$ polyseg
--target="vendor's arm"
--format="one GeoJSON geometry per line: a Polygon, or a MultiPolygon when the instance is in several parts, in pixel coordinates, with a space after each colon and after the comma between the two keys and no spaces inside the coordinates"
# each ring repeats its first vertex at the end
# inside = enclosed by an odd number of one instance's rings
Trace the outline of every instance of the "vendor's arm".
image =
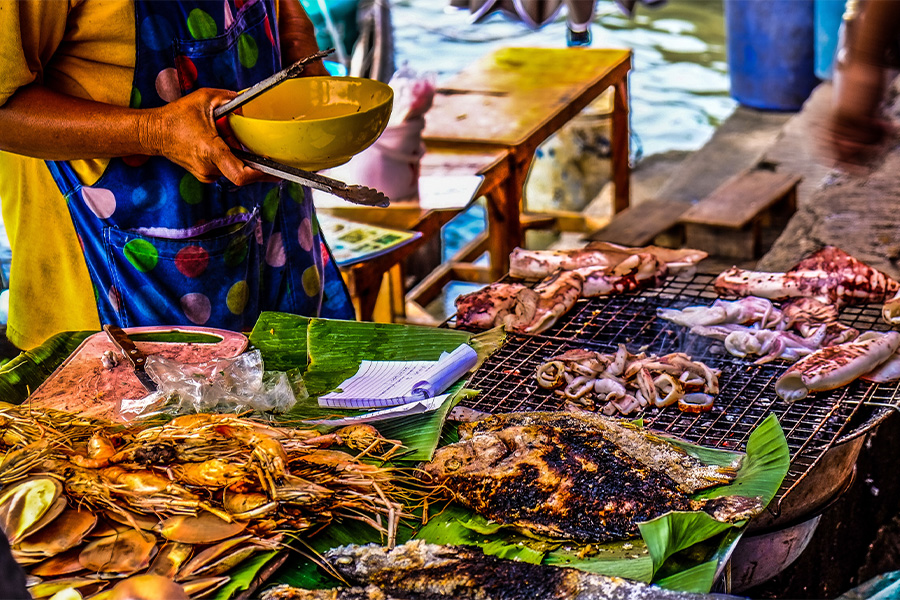
{"type": "Polygon", "coordinates": [[[239,185],[259,180],[261,175],[235,157],[216,129],[212,113],[214,108],[228,101],[236,93],[223,90],[201,89],[162,107],[151,109],[131,109],[74,97],[59,93],[35,83],[18,89],[0,108],[0,150],[43,159],[60,160],[103,158],[141,154],[163,156],[184,167],[203,182],[212,182],[222,175],[239,185]]]}
{"type": "MultiPolygon", "coordinates": [[[[222,174],[240,185],[264,176],[246,166],[229,152],[226,144],[218,134],[212,116],[213,108],[235,95],[227,91],[200,90],[160,108],[136,110],[124,106],[128,96],[120,98],[122,106],[101,86],[93,86],[89,91],[60,75],[54,65],[57,50],[73,27],[70,21],[78,3],[35,0],[0,0],[0,100],[0,150],[42,159],[68,160],[106,158],[136,154],[161,155],[185,167],[204,182],[212,181],[222,174]],[[83,95],[58,88],[61,80],[72,90],[83,90],[83,95]]],[[[102,73],[111,74],[110,66],[117,65],[128,68],[126,57],[133,56],[133,40],[112,38],[103,41],[110,48],[110,63],[102,73]]],[[[111,30],[124,37],[130,35],[115,24],[115,18],[124,18],[114,7],[107,16],[112,18],[111,30]]]]}
{"type": "MultiPolygon", "coordinates": [[[[319,51],[315,35],[315,30],[312,22],[298,0],[279,0],[279,10],[278,17],[282,63],[286,66],[319,51]]],[[[320,60],[305,66],[303,75],[308,76],[324,76],[329,74],[320,60]]]]}
{"type": "Polygon", "coordinates": [[[833,106],[828,124],[828,142],[833,157],[840,163],[859,163],[881,141],[886,128],[878,114],[878,107],[884,96],[886,71],[885,58],[886,50],[894,38],[900,34],[900,2],[893,0],[868,0],[859,4],[858,11],[848,24],[843,48],[839,51],[835,66],[833,106]]]}

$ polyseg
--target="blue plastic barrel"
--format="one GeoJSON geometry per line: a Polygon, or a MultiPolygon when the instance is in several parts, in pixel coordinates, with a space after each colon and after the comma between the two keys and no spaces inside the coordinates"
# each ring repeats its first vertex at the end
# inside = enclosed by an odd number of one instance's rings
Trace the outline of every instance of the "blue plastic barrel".
{"type": "Polygon", "coordinates": [[[845,7],[845,0],[814,0],[815,30],[815,74],[822,79],[832,79],[833,63],[837,48],[840,28],[845,7]]]}
{"type": "Polygon", "coordinates": [[[768,110],[798,110],[819,82],[814,71],[814,0],[725,0],[726,49],[731,82],[731,95],[737,102],[750,107],[768,110]]]}

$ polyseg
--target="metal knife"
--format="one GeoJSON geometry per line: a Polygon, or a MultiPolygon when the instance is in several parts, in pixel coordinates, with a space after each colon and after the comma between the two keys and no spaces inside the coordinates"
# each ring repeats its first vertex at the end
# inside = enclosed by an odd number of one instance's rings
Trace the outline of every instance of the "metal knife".
{"type": "Polygon", "coordinates": [[[135,375],[140,382],[148,392],[153,392],[157,391],[158,387],[156,383],[145,370],[146,361],[146,357],[142,351],[137,348],[133,340],[128,336],[124,330],[116,325],[106,324],[103,329],[111,341],[123,354],[127,360],[131,363],[135,375]]]}

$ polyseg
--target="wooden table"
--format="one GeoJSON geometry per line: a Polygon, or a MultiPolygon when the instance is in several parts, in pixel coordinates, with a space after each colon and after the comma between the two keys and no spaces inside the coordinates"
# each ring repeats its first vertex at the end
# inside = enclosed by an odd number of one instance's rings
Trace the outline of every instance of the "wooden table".
{"type": "Polygon", "coordinates": [[[627,73],[631,66],[631,51],[583,48],[503,48],[485,57],[463,70],[438,89],[433,106],[427,114],[423,137],[429,151],[505,150],[508,154],[508,175],[499,185],[485,193],[488,200],[488,246],[491,261],[490,268],[461,273],[476,281],[500,279],[508,270],[510,251],[523,244],[523,228],[560,223],[558,218],[523,219],[521,204],[524,184],[537,147],[610,87],[615,88],[612,118],[612,161],[615,213],[628,208],[630,191],[627,73]]]}
{"type": "MultiPolygon", "coordinates": [[[[464,201],[454,208],[440,209],[422,209],[415,198],[409,201],[393,202],[386,208],[371,208],[352,205],[318,209],[344,219],[390,228],[418,231],[423,234],[420,238],[379,257],[341,269],[360,320],[395,321],[404,318],[408,300],[414,308],[420,308],[438,296],[442,288],[452,279],[467,277],[468,263],[487,251],[489,237],[484,233],[468,244],[451,260],[438,266],[406,296],[402,264],[423,246],[440,234],[443,226],[467,207],[464,201]]],[[[508,153],[502,149],[455,150],[428,150],[423,157],[419,171],[424,175],[481,175],[483,180],[476,196],[494,193],[508,179],[508,153]]]]}

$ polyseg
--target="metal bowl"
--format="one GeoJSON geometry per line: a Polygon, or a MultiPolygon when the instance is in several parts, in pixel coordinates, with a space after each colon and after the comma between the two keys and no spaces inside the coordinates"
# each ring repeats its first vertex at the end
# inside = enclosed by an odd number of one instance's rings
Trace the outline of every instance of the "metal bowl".
{"type": "Polygon", "coordinates": [[[394,92],[391,87],[375,80],[351,77],[306,77],[287,80],[244,105],[241,110],[228,116],[228,122],[239,142],[252,152],[295,167],[312,171],[329,168],[345,163],[353,156],[371,145],[385,129],[391,113],[394,92]]]}

